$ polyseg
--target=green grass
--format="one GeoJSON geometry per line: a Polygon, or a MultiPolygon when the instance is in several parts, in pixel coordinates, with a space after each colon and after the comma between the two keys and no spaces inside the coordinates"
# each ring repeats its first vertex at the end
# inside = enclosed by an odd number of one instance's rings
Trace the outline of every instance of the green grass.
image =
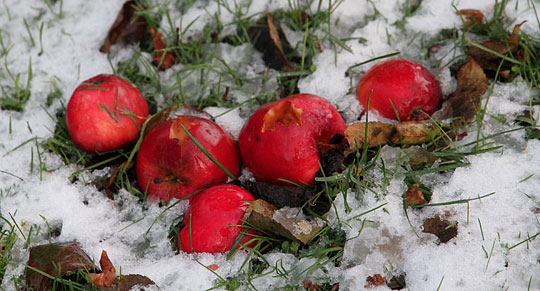
{"type": "MultiPolygon", "coordinates": [[[[332,14],[342,1],[330,1],[330,7],[323,7],[320,1],[310,0],[306,8],[291,0],[289,8],[272,12],[276,25],[284,25],[303,36],[301,43],[284,43],[287,58],[292,64],[289,69],[280,68],[249,77],[219,56],[220,46],[255,46],[261,37],[261,30],[256,30],[266,15],[248,15],[245,8],[239,5],[230,6],[228,1],[218,1],[220,10],[233,14],[232,23],[220,23],[220,15],[214,15],[199,33],[189,38],[185,37],[191,26],[177,27],[165,4],[155,4],[151,1],[144,1],[149,8],[136,12],[162,33],[170,51],[177,57],[174,84],[162,84],[159,72],[146,53],[152,53],[153,44],[145,44],[133,49],[131,58],[121,63],[109,60],[114,73],[129,80],[139,88],[149,103],[152,116],[169,106],[185,104],[200,109],[209,106],[240,108],[245,116],[262,104],[299,92],[298,82],[317,70],[314,60],[322,49],[334,51],[336,64],[339,53],[350,50],[345,43],[351,39],[341,39],[334,34],[336,21],[332,14]],[[221,33],[231,26],[236,28],[233,33],[225,36],[221,33]],[[167,27],[159,27],[164,19],[167,27]]],[[[392,181],[399,180],[410,186],[417,182],[425,195],[436,195],[425,181],[425,177],[437,174],[446,175],[458,168],[469,166],[468,157],[502,150],[501,146],[494,143],[495,138],[513,131],[523,131],[527,139],[540,138],[538,127],[539,116],[534,116],[532,108],[540,103],[538,96],[531,96],[529,112],[517,118],[514,126],[509,120],[498,118],[511,129],[483,136],[488,99],[474,124],[478,130],[474,142],[457,145],[448,135],[436,138],[414,150],[400,148],[398,157],[391,166],[381,158],[382,147],[357,150],[347,159],[344,172],[324,174],[316,179],[314,198],[303,206],[302,212],[327,220],[326,213],[331,212],[337,219],[322,230],[306,246],[263,231],[254,240],[256,244],[234,276],[225,278],[208,268],[216,277],[213,289],[238,290],[255,289],[252,281],[265,276],[282,278],[287,282],[310,279],[321,270],[324,276],[316,278],[321,290],[331,290],[335,283],[328,273],[341,266],[346,241],[362,237],[363,226],[368,222],[369,215],[389,211],[386,199],[392,181]],[[269,252],[279,252],[293,255],[298,259],[314,259],[312,264],[302,269],[287,266],[281,263],[270,264],[266,257],[269,252]],[[375,197],[377,205],[368,209],[353,209],[349,204],[363,204],[364,197],[375,197]],[[353,223],[363,223],[355,237],[348,238],[344,230],[353,223]],[[338,197],[343,200],[345,209],[339,209],[334,202],[338,197]],[[383,178],[374,178],[372,173],[380,173],[383,178]],[[422,162],[412,164],[412,160],[419,157],[422,162]]],[[[43,150],[59,156],[65,164],[79,166],[70,179],[77,182],[81,173],[107,167],[117,172],[109,188],[113,198],[117,191],[124,189],[139,198],[140,205],[145,210],[146,192],[138,186],[132,165],[143,138],[142,134],[132,146],[102,155],[89,154],[78,149],[69,137],[65,123],[65,108],[66,92],[62,92],[57,80],[53,79],[43,109],[56,124],[52,136],[45,140],[31,138],[7,153],[18,150],[25,145],[32,144],[29,170],[39,176],[47,171],[41,157],[43,150]],[[59,103],[57,113],[48,111],[59,103]]],[[[508,1],[495,1],[494,11],[485,22],[477,26],[443,30],[433,40],[414,35],[427,59],[427,49],[433,45],[454,44],[452,62],[448,64],[432,63],[438,66],[452,66],[465,58],[456,52],[480,44],[469,40],[470,36],[506,41],[509,32],[508,20],[504,13],[508,1]]],[[[503,56],[509,61],[516,64],[512,69],[512,73],[523,78],[533,88],[540,88],[540,40],[538,36],[521,33],[519,46],[523,49],[523,56],[503,56]]],[[[7,77],[1,93],[0,106],[3,110],[24,111],[25,102],[29,101],[32,77],[32,62],[30,58],[27,74],[10,72],[6,62],[3,72],[7,77]]],[[[0,225],[0,281],[4,274],[16,241],[21,239],[28,246],[33,233],[24,234],[18,226],[3,217],[4,223],[0,225]]],[[[458,200],[438,199],[446,202],[433,203],[412,207],[403,206],[405,217],[426,208],[472,203],[477,200],[488,199],[493,193],[458,200]]],[[[166,221],[164,213],[175,207],[176,203],[165,204],[162,212],[142,236],[146,237],[157,222],[170,224],[170,238],[174,248],[182,218],[166,221]]],[[[422,1],[408,0],[401,9],[403,17],[394,24],[398,29],[404,29],[407,19],[421,7],[422,1]]],[[[367,63],[399,54],[395,53],[374,58],[350,67],[346,73],[351,79],[351,88],[360,68],[367,63]]],[[[63,0],[44,0],[49,12],[59,18],[63,17],[63,0]]],[[[42,46],[43,22],[39,30],[39,41],[25,19],[28,42],[33,46],[42,46]]],[[[82,288],[71,278],[53,278],[59,284],[53,289],[58,290],[82,288]]],[[[0,58],[8,55],[12,46],[6,42],[7,33],[0,29],[0,58]]],[[[540,234],[536,233],[520,240],[508,247],[509,251],[528,244],[540,234]]],[[[104,194],[109,176],[82,182],[95,184],[104,194]]],[[[177,5],[183,13],[197,1],[183,1],[177,5]]],[[[493,254],[495,239],[491,248],[485,249],[488,268],[493,254]]],[[[300,290],[300,286],[286,283],[277,290],[300,290]]],[[[0,189],[0,196],[14,195],[15,189],[0,189]]],[[[230,259],[237,253],[233,248],[226,257],[230,259]]],[[[0,169],[0,175],[14,175],[0,169]]],[[[409,220],[413,232],[419,232],[409,220]]],[[[443,275],[437,289],[443,286],[443,275]]],[[[20,278],[15,284],[25,285],[20,278]]],[[[484,241],[482,225],[478,220],[484,241]]],[[[139,223],[144,217],[133,221],[139,223]]],[[[382,16],[375,13],[374,18],[382,16]]]]}
{"type": "Polygon", "coordinates": [[[30,57],[29,61],[28,70],[26,74],[26,82],[24,82],[22,73],[13,73],[9,68],[6,61],[4,66],[7,77],[7,84],[3,84],[0,87],[1,91],[0,100],[0,109],[5,110],[11,110],[20,112],[23,111],[25,103],[30,99],[31,93],[32,69],[32,61],[30,57]]]}

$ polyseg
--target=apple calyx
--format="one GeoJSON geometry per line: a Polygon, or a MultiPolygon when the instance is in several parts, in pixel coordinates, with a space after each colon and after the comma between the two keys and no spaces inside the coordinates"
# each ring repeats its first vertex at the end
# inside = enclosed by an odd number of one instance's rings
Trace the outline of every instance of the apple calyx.
{"type": "Polygon", "coordinates": [[[263,133],[270,130],[273,131],[276,129],[276,123],[280,123],[286,127],[293,123],[297,124],[298,126],[302,126],[302,118],[303,108],[297,108],[291,101],[287,100],[283,100],[282,102],[278,102],[264,115],[263,120],[263,125],[261,131],[263,133]]]}

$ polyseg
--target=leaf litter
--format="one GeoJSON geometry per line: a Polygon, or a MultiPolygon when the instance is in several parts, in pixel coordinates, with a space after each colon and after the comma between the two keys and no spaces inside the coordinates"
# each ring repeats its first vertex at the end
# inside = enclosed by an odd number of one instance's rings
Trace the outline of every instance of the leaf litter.
{"type": "MultiPolygon", "coordinates": [[[[454,126],[461,127],[466,126],[472,122],[479,109],[481,98],[485,91],[479,89],[486,87],[489,82],[485,81],[480,71],[475,63],[481,63],[484,61],[476,59],[488,59],[492,53],[487,54],[481,53],[477,57],[473,63],[471,58],[467,63],[460,68],[461,76],[461,82],[459,71],[457,79],[458,85],[456,90],[447,100],[450,105],[447,109],[446,116],[452,120],[455,118],[460,121],[453,122],[454,126]]],[[[382,146],[389,143],[395,145],[405,145],[422,144],[433,139],[433,132],[441,134],[440,127],[429,127],[427,123],[423,123],[418,131],[417,127],[398,124],[388,128],[390,133],[382,134],[378,132],[377,125],[374,124],[372,136],[377,137],[381,140],[372,144],[370,139],[368,139],[368,146],[375,147],[382,146]]],[[[440,241],[446,240],[450,235],[443,234],[443,230],[452,229],[458,223],[452,223],[442,220],[437,215],[431,220],[425,220],[424,229],[439,236],[440,241]]],[[[495,45],[493,46],[488,43],[479,44],[494,51],[498,54],[508,56],[514,54],[520,54],[511,47],[510,50],[504,51],[495,45]]],[[[282,36],[276,42],[276,27],[270,24],[268,17],[267,20],[270,37],[275,47],[283,38],[282,36]]],[[[514,33],[508,39],[509,43],[513,42],[518,33],[520,28],[516,25],[514,29],[514,33]]],[[[490,61],[481,68],[488,70],[492,69],[493,65],[496,61],[490,61]]],[[[354,137],[348,144],[363,144],[364,140],[357,140],[354,137]]],[[[123,36],[116,39],[120,42],[129,41],[130,37],[123,36]]],[[[356,134],[360,135],[361,129],[365,129],[367,125],[363,124],[365,126],[359,126],[356,134]]],[[[473,21],[481,22],[477,15],[472,15],[473,21]]],[[[130,33],[116,31],[115,33],[119,35],[129,35],[130,33]]],[[[166,44],[161,48],[157,48],[158,51],[166,48],[166,44]]],[[[111,36],[109,50],[113,42],[111,36]]],[[[324,172],[329,175],[335,171],[324,172]]],[[[497,59],[497,66],[502,59],[497,59]]],[[[283,51],[283,49],[276,48],[279,51],[283,51]]],[[[287,203],[281,206],[286,207],[287,203]]],[[[158,35],[159,39],[159,34],[157,33],[153,36],[158,35]]],[[[455,233],[457,236],[457,227],[455,233]]],[[[156,50],[156,58],[158,52],[156,50]]],[[[160,46],[153,44],[156,47],[160,46]]],[[[163,55],[160,59],[162,61],[163,55]]],[[[448,129],[443,127],[444,130],[448,129]]]]}

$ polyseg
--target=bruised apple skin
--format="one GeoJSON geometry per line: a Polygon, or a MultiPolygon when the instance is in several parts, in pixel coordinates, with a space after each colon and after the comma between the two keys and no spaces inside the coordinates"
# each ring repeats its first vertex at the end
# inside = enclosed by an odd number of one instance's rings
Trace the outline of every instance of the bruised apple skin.
{"type": "Polygon", "coordinates": [[[180,116],[160,123],[155,127],[144,137],[139,150],[136,163],[136,173],[139,185],[142,191],[147,193],[149,200],[161,200],[168,201],[173,198],[182,198],[195,191],[200,190],[207,186],[223,183],[227,181],[228,175],[223,171],[206,156],[189,137],[180,124],[182,124],[205,149],[234,176],[238,176],[240,165],[238,152],[232,136],[212,121],[203,118],[192,116],[180,116]]]}
{"type": "Polygon", "coordinates": [[[311,184],[319,168],[319,148],[329,144],[332,137],[337,134],[343,135],[346,126],[344,120],[335,108],[326,100],[318,96],[310,94],[296,94],[280,100],[261,106],[250,118],[240,132],[239,141],[240,152],[244,165],[254,176],[257,181],[291,186],[290,181],[301,185],[311,184]]]}
{"type": "MultiPolygon", "coordinates": [[[[238,186],[232,185],[219,185],[207,189],[197,195],[190,203],[190,205],[184,217],[184,228],[179,232],[178,249],[188,253],[196,252],[215,253],[223,253],[230,250],[238,236],[243,231],[242,220],[250,201],[254,201],[254,197],[246,190],[238,186]]],[[[251,229],[241,240],[238,246],[248,242],[253,238],[250,234],[254,235],[257,232],[251,229]]]]}
{"type": "Polygon", "coordinates": [[[385,118],[397,120],[392,104],[396,110],[400,121],[419,120],[426,119],[441,107],[442,93],[440,85],[433,75],[424,67],[417,63],[403,59],[392,59],[374,65],[361,79],[357,88],[357,98],[364,107],[367,108],[369,98],[369,110],[374,109],[380,113],[385,118]]]}
{"type": "Polygon", "coordinates": [[[93,153],[106,152],[119,149],[135,141],[139,136],[140,128],[149,114],[147,102],[136,87],[129,82],[117,76],[101,74],[85,81],[76,88],[67,106],[66,113],[66,123],[69,134],[74,143],[82,150],[93,153]]]}

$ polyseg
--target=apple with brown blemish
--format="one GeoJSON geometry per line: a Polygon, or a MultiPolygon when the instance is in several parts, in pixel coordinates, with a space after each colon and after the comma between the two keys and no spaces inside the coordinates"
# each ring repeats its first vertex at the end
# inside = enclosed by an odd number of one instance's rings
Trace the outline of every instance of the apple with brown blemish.
{"type": "Polygon", "coordinates": [[[147,102],[136,87],[129,82],[117,76],[101,74],[85,81],[76,88],[67,106],[66,113],[66,124],[70,137],[77,146],[86,152],[101,153],[119,149],[133,142],[139,137],[140,129],[149,114],[147,102]]]}
{"type": "Polygon", "coordinates": [[[240,162],[235,142],[231,135],[214,122],[203,118],[192,116],[180,116],[160,123],[150,130],[141,143],[136,162],[136,173],[139,185],[142,191],[146,193],[150,200],[161,200],[168,201],[173,198],[183,198],[205,187],[215,185],[226,182],[229,178],[228,174],[218,167],[193,141],[187,134],[186,130],[194,137],[207,152],[233,175],[237,178],[240,168],[240,162]]]}
{"type": "Polygon", "coordinates": [[[250,118],[240,132],[239,141],[240,152],[244,165],[254,176],[257,181],[291,186],[290,182],[304,185],[312,183],[319,168],[319,150],[328,146],[332,138],[337,134],[343,135],[346,125],[338,111],[326,100],[318,96],[310,94],[296,94],[280,100],[261,106],[250,118]]]}

